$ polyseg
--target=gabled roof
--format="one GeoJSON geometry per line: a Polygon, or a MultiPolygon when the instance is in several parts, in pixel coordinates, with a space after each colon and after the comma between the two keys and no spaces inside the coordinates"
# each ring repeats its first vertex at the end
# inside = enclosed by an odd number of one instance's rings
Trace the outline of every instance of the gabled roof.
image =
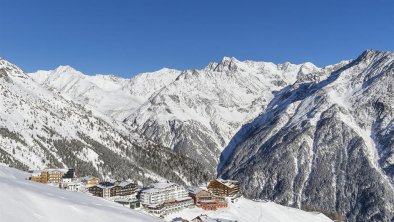
{"type": "Polygon", "coordinates": [[[215,180],[230,188],[232,188],[238,185],[239,183],[238,181],[234,180],[224,180],[220,178],[219,178],[215,179],[215,180]]]}
{"type": "Polygon", "coordinates": [[[133,182],[129,181],[118,181],[114,184],[118,186],[124,187],[130,184],[135,184],[133,182]]]}

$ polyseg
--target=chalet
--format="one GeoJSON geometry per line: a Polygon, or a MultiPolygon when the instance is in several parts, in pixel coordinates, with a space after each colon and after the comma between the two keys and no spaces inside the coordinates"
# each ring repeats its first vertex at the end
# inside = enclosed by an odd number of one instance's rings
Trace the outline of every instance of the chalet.
{"type": "Polygon", "coordinates": [[[138,188],[136,183],[129,181],[117,181],[116,183],[115,181],[115,185],[112,189],[114,190],[114,196],[119,196],[123,197],[130,196],[135,196],[136,194],[137,188],[138,188]]]}
{"type": "Polygon", "coordinates": [[[212,195],[213,196],[209,191],[201,189],[202,188],[194,187],[188,187],[187,189],[189,193],[189,195],[193,200],[196,205],[200,200],[212,199],[212,195]]]}
{"type": "Polygon", "coordinates": [[[31,178],[31,180],[35,182],[46,183],[55,183],[59,184],[61,182],[64,175],[64,174],[68,172],[68,169],[45,169],[43,170],[33,171],[31,178]]]}
{"type": "Polygon", "coordinates": [[[224,180],[219,178],[211,181],[209,183],[207,187],[209,191],[215,195],[220,196],[232,197],[238,194],[239,190],[239,182],[234,180],[224,180]]]}
{"type": "Polygon", "coordinates": [[[226,200],[222,197],[215,197],[209,200],[200,200],[196,206],[201,208],[205,210],[210,210],[214,211],[220,208],[227,208],[228,206],[228,204],[226,200]]]}
{"type": "Polygon", "coordinates": [[[137,184],[132,182],[125,181],[121,181],[111,182],[105,181],[107,182],[102,182],[97,185],[92,186],[88,187],[88,191],[94,195],[95,196],[106,198],[114,199],[116,197],[124,197],[124,199],[128,199],[127,198],[131,199],[135,198],[137,188],[137,184]]]}
{"type": "Polygon", "coordinates": [[[110,194],[115,194],[114,193],[114,191],[111,193],[111,188],[115,187],[114,186],[114,184],[109,182],[101,182],[97,185],[93,185],[95,186],[88,187],[88,191],[95,196],[106,198],[110,197],[111,196],[115,196],[110,194]]]}
{"type": "Polygon", "coordinates": [[[91,176],[86,176],[82,178],[81,182],[88,188],[99,184],[99,178],[91,176]]]}
{"type": "Polygon", "coordinates": [[[47,171],[37,170],[35,171],[33,171],[31,178],[32,181],[42,183],[48,183],[48,181],[49,175],[47,171]]]}
{"type": "Polygon", "coordinates": [[[44,170],[48,172],[48,183],[57,183],[57,184],[61,182],[64,175],[64,174],[68,172],[68,169],[46,169],[44,170]]]}
{"type": "Polygon", "coordinates": [[[208,191],[200,188],[192,187],[188,187],[189,195],[194,201],[194,204],[198,207],[199,207],[205,210],[216,210],[220,208],[224,208],[228,207],[228,204],[224,197],[214,195],[208,191]]]}
{"type": "Polygon", "coordinates": [[[165,202],[168,201],[180,198],[184,198],[188,197],[188,193],[185,188],[179,185],[173,183],[167,182],[160,182],[162,183],[157,183],[151,184],[149,188],[141,191],[140,196],[141,202],[143,205],[147,205],[160,204],[165,202]]]}

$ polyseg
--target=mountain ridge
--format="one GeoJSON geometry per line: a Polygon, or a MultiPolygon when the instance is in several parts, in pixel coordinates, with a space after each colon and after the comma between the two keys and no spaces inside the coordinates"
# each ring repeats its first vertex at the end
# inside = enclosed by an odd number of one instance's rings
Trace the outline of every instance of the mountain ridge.
{"type": "MultiPolygon", "coordinates": [[[[50,92],[90,112],[90,118],[99,118],[107,122],[109,127],[122,129],[123,135],[130,133],[158,148],[164,164],[169,156],[178,156],[192,162],[193,166],[181,174],[197,172],[199,176],[192,184],[217,174],[222,177],[240,180],[242,193],[250,198],[269,199],[282,204],[309,210],[316,210],[345,216],[350,221],[372,221],[391,220],[394,206],[393,189],[394,168],[393,131],[394,102],[390,95],[393,90],[394,53],[367,49],[357,58],[321,68],[309,63],[295,65],[290,63],[276,64],[268,62],[240,61],[231,57],[224,57],[220,63],[212,62],[202,69],[178,70],[162,69],[153,74],[145,73],[130,79],[122,79],[121,87],[115,87],[116,78],[92,77],[83,75],[67,83],[55,79],[45,82],[36,74],[28,74],[50,92]]],[[[143,152],[151,146],[142,146],[137,153],[143,152]]],[[[3,158],[15,158],[8,149],[8,156],[3,158]]],[[[167,172],[166,179],[174,177],[167,172]]],[[[178,160],[184,168],[187,164],[178,160]]]]}
{"type": "Polygon", "coordinates": [[[393,219],[393,174],[392,147],[389,139],[393,134],[391,126],[393,102],[390,95],[393,82],[394,53],[367,50],[356,59],[321,82],[294,85],[278,94],[277,99],[273,99],[265,112],[254,120],[248,133],[239,135],[238,142],[232,149],[233,153],[219,170],[219,175],[236,179],[242,179],[244,194],[252,198],[268,198],[283,204],[295,206],[306,209],[318,209],[341,213],[350,221],[388,221],[393,219]]]}

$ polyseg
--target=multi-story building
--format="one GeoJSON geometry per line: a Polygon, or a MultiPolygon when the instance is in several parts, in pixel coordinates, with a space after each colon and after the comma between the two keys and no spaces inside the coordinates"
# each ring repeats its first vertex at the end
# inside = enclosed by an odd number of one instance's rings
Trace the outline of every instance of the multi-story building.
{"type": "Polygon", "coordinates": [[[61,183],[59,185],[60,188],[65,189],[71,191],[76,191],[76,192],[84,190],[83,188],[84,188],[82,184],[79,179],[73,178],[63,178],[61,183]]]}
{"type": "Polygon", "coordinates": [[[82,181],[82,182],[85,186],[86,187],[88,188],[99,184],[99,178],[91,176],[86,176],[84,177],[83,177],[81,181],[82,181]]]}
{"type": "Polygon", "coordinates": [[[177,212],[183,209],[193,206],[193,201],[191,197],[185,197],[181,198],[177,198],[172,200],[166,201],[160,204],[154,204],[146,205],[145,208],[149,213],[155,214],[157,215],[164,216],[172,213],[177,212]]]}
{"type": "Polygon", "coordinates": [[[140,198],[143,205],[161,204],[167,201],[174,200],[179,198],[183,198],[188,197],[188,193],[185,188],[179,185],[173,183],[167,182],[160,182],[162,183],[157,183],[151,184],[149,188],[141,191],[140,198]]]}
{"type": "Polygon", "coordinates": [[[113,188],[110,189],[112,189],[114,194],[113,196],[122,196],[120,197],[135,196],[136,194],[137,188],[138,188],[136,183],[129,181],[116,181],[113,188]]]}
{"type": "Polygon", "coordinates": [[[37,170],[35,171],[33,171],[31,178],[32,181],[42,183],[48,183],[48,181],[49,175],[47,171],[37,170]]]}
{"type": "Polygon", "coordinates": [[[64,174],[68,172],[68,169],[45,169],[43,170],[33,171],[32,175],[31,180],[35,182],[46,183],[59,183],[61,182],[64,175],[64,174]]]}
{"type": "Polygon", "coordinates": [[[189,195],[193,200],[195,205],[205,210],[216,210],[220,208],[224,208],[228,207],[228,204],[225,198],[226,197],[217,196],[206,190],[196,187],[188,187],[189,195]]]}
{"type": "Polygon", "coordinates": [[[49,172],[48,173],[48,183],[59,183],[61,182],[63,177],[66,172],[67,174],[68,169],[46,169],[45,171],[49,172]]]}
{"type": "Polygon", "coordinates": [[[94,195],[95,196],[106,198],[116,197],[131,198],[135,198],[137,188],[137,184],[127,181],[117,181],[113,183],[111,182],[102,182],[97,185],[92,186],[88,187],[88,191],[94,195]]]}
{"type": "Polygon", "coordinates": [[[219,196],[223,196],[232,197],[239,193],[239,182],[234,180],[224,180],[219,178],[211,181],[209,183],[207,187],[209,191],[215,195],[219,196]]]}

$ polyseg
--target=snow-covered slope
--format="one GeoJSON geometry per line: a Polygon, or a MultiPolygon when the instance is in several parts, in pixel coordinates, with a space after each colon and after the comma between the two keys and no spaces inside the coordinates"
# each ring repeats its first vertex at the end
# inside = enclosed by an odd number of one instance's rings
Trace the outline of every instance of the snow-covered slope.
{"type": "Polygon", "coordinates": [[[215,171],[222,150],[239,127],[259,113],[273,97],[273,91],[279,90],[283,87],[296,81],[297,75],[303,75],[312,70],[317,71],[321,70],[310,64],[295,65],[289,64],[279,65],[247,61],[242,63],[234,58],[225,58],[218,64],[212,63],[202,70],[188,70],[181,73],[173,82],[151,96],[148,102],[144,103],[136,112],[126,119],[126,123],[138,132],[158,143],[171,148],[176,151],[203,162],[210,170],[215,171]]]}
{"type": "Polygon", "coordinates": [[[222,176],[242,181],[242,189],[244,194],[251,198],[268,198],[282,204],[290,205],[302,208],[342,214],[350,221],[390,221],[394,219],[394,191],[393,187],[394,175],[394,127],[393,123],[394,109],[393,87],[394,83],[394,53],[369,50],[346,66],[333,73],[325,80],[307,83],[297,83],[280,91],[270,103],[265,111],[253,121],[242,128],[235,136],[226,150],[233,155],[228,158],[223,158],[221,173],[222,176]]]}
{"type": "Polygon", "coordinates": [[[89,109],[95,110],[100,112],[119,121],[123,121],[126,117],[130,115],[141,105],[155,92],[171,82],[180,74],[180,71],[165,68],[155,72],[141,74],[132,79],[125,79],[110,75],[101,75],[89,76],[82,73],[69,66],[60,66],[54,70],[46,71],[41,70],[34,73],[29,74],[35,81],[49,89],[54,89],[59,92],[67,99],[84,105],[89,109]]]}
{"type": "Polygon", "coordinates": [[[317,67],[310,63],[296,65],[288,63],[278,65],[274,63],[246,61],[242,62],[235,59],[226,57],[219,63],[211,63],[205,68],[201,70],[187,70],[182,72],[168,69],[163,69],[153,73],[145,73],[128,80],[113,77],[93,76],[87,76],[69,67],[61,67],[52,71],[41,71],[29,75],[46,87],[59,91],[65,98],[84,104],[90,109],[98,111],[119,121],[123,121],[133,130],[158,144],[168,147],[177,152],[204,163],[211,172],[215,172],[221,152],[238,129],[265,109],[265,107],[274,96],[275,92],[295,82],[317,81],[315,79],[324,79],[329,72],[345,64],[340,64],[323,69],[317,67]]]}
{"type": "Polygon", "coordinates": [[[43,184],[36,183],[26,180],[29,175],[21,171],[3,166],[0,166],[0,220],[10,222],[22,221],[41,222],[67,222],[72,221],[95,222],[106,222],[111,221],[124,222],[128,221],[139,222],[157,222],[161,220],[124,207],[118,204],[95,197],[89,196],[85,194],[67,191],[43,184]]]}
{"type": "Polygon", "coordinates": [[[167,179],[182,183],[198,183],[208,179],[210,174],[201,170],[202,165],[196,161],[173,152],[168,149],[151,142],[125,128],[122,124],[95,110],[90,111],[78,103],[65,99],[57,93],[44,88],[33,80],[14,65],[4,60],[0,60],[0,161],[16,167],[36,169],[46,167],[74,167],[80,175],[92,175],[117,178],[128,178],[148,182],[145,173],[154,177],[159,175],[167,179]]]}
{"type": "Polygon", "coordinates": [[[321,213],[311,212],[307,212],[294,208],[287,207],[270,202],[257,202],[243,198],[238,198],[234,204],[230,202],[228,208],[219,209],[215,211],[205,211],[200,208],[186,209],[176,213],[171,214],[165,217],[165,221],[170,221],[175,218],[180,217],[189,220],[201,215],[206,215],[213,219],[218,218],[222,219],[235,220],[238,222],[326,222],[333,221],[321,213]]]}

